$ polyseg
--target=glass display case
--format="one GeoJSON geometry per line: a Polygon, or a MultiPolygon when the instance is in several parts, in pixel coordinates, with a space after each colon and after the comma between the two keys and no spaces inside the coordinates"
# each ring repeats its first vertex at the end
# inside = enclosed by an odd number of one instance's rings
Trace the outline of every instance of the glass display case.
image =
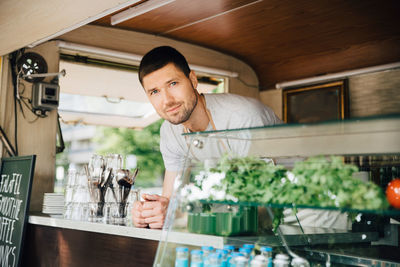
{"type": "MultiPolygon", "coordinates": [[[[223,249],[225,245],[233,245],[247,260],[246,264],[230,266],[265,266],[250,264],[256,254],[263,254],[267,247],[270,259],[277,266],[362,266],[400,266],[399,241],[400,202],[396,208],[388,202],[385,192],[387,184],[400,176],[400,116],[388,116],[311,124],[277,125],[257,128],[202,132],[184,134],[187,144],[187,153],[184,170],[176,179],[154,266],[190,266],[190,252],[203,249],[203,261],[208,253],[203,246],[211,246],[215,249],[223,249]],[[283,253],[289,265],[279,265],[283,253]],[[245,243],[251,250],[240,249],[245,243]],[[187,260],[179,261],[182,255],[187,260]]],[[[220,250],[219,262],[227,259],[220,250]]],[[[222,263],[208,266],[229,266],[222,263]]]]}

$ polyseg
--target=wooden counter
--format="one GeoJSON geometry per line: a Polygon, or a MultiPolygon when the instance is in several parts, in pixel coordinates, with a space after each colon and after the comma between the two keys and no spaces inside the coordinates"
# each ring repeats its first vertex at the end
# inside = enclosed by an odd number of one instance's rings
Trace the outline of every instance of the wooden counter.
{"type": "Polygon", "coordinates": [[[135,266],[152,266],[155,257],[159,239],[161,234],[161,230],[141,229],[138,228],[68,220],[37,216],[30,216],[26,236],[22,262],[22,266],[31,267],[54,267],[58,266],[63,267],[92,267],[135,266]]]}
{"type": "MultiPolygon", "coordinates": [[[[46,216],[34,216],[30,215],[25,240],[22,263],[22,267],[54,267],[91,267],[136,266],[134,267],[147,266],[152,266],[156,253],[158,244],[162,234],[162,230],[157,230],[105,224],[82,221],[76,221],[57,218],[53,218],[46,216]]],[[[205,245],[211,245],[217,248],[222,248],[224,243],[224,237],[202,235],[187,233],[171,232],[168,237],[170,242],[180,244],[200,246],[205,245]]]]}

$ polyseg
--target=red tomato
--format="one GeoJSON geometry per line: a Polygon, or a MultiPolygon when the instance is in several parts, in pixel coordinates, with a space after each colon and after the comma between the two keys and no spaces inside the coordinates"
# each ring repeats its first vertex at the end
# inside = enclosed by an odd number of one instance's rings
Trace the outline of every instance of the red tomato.
{"type": "Polygon", "coordinates": [[[386,189],[386,194],[388,202],[395,208],[398,209],[400,209],[400,178],[396,178],[389,183],[386,189]]]}

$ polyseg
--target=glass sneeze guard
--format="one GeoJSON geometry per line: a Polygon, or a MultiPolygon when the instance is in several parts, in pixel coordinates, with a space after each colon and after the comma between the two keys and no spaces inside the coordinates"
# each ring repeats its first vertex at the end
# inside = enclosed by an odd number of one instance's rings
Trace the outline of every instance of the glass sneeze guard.
{"type": "Polygon", "coordinates": [[[191,250],[212,243],[218,248],[222,248],[224,244],[234,244],[238,247],[246,243],[254,243],[257,250],[262,246],[273,246],[274,254],[281,252],[288,254],[293,258],[303,257],[310,261],[322,262],[334,259],[345,262],[343,266],[358,266],[351,263],[362,259],[368,262],[377,261],[393,266],[400,264],[400,259],[390,254],[399,248],[398,241],[390,239],[399,231],[395,226],[400,217],[400,211],[390,207],[385,202],[382,188],[372,185],[370,176],[368,182],[350,178],[346,180],[341,176],[352,175],[361,166],[354,159],[368,158],[370,163],[373,158],[379,168],[390,164],[393,176],[400,172],[400,116],[383,117],[303,125],[281,125],[248,129],[202,132],[185,134],[188,144],[187,156],[184,170],[175,182],[175,191],[170,203],[154,266],[174,266],[175,247],[186,246],[191,250]],[[275,198],[266,196],[268,191],[266,185],[279,187],[280,179],[285,179],[279,194],[284,199],[277,202],[263,200],[275,198]],[[383,247],[383,254],[372,259],[364,250],[354,251],[348,247],[355,246],[369,250],[383,247]],[[302,189],[305,193],[298,198],[303,203],[285,202],[284,198],[295,194],[302,189]],[[365,187],[365,195],[357,195],[357,190],[351,191],[353,199],[346,199],[346,192],[356,185],[362,193],[365,187]],[[310,179],[306,185],[290,187],[297,184],[296,179],[310,179]],[[311,203],[307,204],[307,192],[314,192],[311,203]],[[329,184],[333,178],[342,179],[340,184],[329,184]],[[183,233],[188,240],[176,238],[183,233]],[[227,173],[234,174],[228,183],[227,173]],[[325,182],[328,184],[322,189],[317,187],[325,182]],[[326,166],[326,173],[317,173],[326,166]],[[326,204],[329,197],[334,200],[330,204],[326,204]],[[303,178],[301,168],[306,168],[303,178]],[[258,184],[251,185],[251,181],[257,181],[258,184]],[[306,176],[314,172],[315,176],[306,176]],[[333,199],[342,198],[339,202],[333,199]]]}

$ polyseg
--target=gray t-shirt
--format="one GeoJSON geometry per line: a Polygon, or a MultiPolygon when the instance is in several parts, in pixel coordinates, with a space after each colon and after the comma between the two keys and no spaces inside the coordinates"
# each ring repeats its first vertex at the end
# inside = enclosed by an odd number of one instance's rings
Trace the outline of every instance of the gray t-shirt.
{"type": "MultiPolygon", "coordinates": [[[[208,159],[213,157],[218,158],[224,153],[229,151],[239,155],[246,155],[249,145],[247,141],[234,140],[227,138],[220,139],[212,138],[204,141],[202,149],[191,148],[188,154],[188,138],[183,136],[183,125],[174,125],[165,120],[161,127],[160,133],[161,137],[160,142],[160,149],[166,170],[171,171],[178,171],[182,169],[186,158],[190,157],[202,160],[208,159]]],[[[270,108],[264,105],[256,99],[232,94],[205,94],[206,105],[211,114],[216,130],[235,129],[272,125],[281,123],[281,121],[270,108]]],[[[207,131],[214,130],[210,122],[206,130],[207,131]]]]}

